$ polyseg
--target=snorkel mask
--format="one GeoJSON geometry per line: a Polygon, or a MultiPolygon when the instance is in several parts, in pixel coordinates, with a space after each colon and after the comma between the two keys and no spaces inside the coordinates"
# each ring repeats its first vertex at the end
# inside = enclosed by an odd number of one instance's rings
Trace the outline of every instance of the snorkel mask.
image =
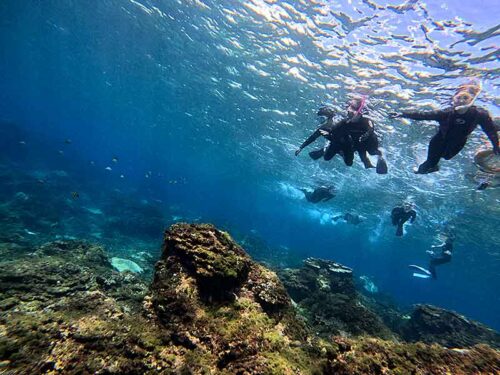
{"type": "Polygon", "coordinates": [[[455,111],[465,112],[472,106],[482,90],[482,85],[481,81],[469,81],[468,83],[460,85],[452,98],[452,104],[455,111]]]}
{"type": "Polygon", "coordinates": [[[412,202],[403,202],[403,205],[402,205],[405,212],[408,212],[413,209],[414,205],[412,202]]]}
{"type": "Polygon", "coordinates": [[[356,121],[361,116],[366,104],[367,97],[363,95],[359,97],[355,97],[348,102],[347,106],[347,110],[348,116],[350,119],[350,121],[356,121]]]}

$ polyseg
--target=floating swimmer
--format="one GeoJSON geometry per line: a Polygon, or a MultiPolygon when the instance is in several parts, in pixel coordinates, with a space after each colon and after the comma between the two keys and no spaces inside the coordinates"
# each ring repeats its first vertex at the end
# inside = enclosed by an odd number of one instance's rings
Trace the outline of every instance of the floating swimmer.
{"type": "Polygon", "coordinates": [[[346,223],[354,225],[358,225],[364,221],[366,220],[366,218],[362,216],[355,213],[352,213],[348,212],[343,215],[339,215],[332,218],[333,221],[336,222],[341,219],[343,219],[346,223]]]}
{"type": "Polygon", "coordinates": [[[479,124],[483,131],[488,137],[491,142],[494,155],[500,154],[499,141],[495,125],[489,112],[485,109],[474,106],[473,104],[481,92],[482,87],[479,81],[472,81],[468,83],[459,86],[452,98],[452,106],[445,109],[427,112],[409,111],[405,111],[401,113],[392,113],[389,117],[396,118],[401,117],[420,121],[423,120],[431,120],[439,122],[439,129],[438,133],[434,135],[429,144],[427,160],[419,166],[415,173],[420,174],[425,174],[435,172],[439,170],[439,164],[440,159],[450,160],[462,150],[466,143],[469,135],[479,124]]]}
{"type": "Polygon", "coordinates": [[[403,236],[403,227],[404,223],[410,219],[410,223],[414,223],[417,215],[414,209],[414,204],[410,202],[406,201],[400,206],[395,207],[391,212],[391,216],[392,224],[397,227],[396,236],[403,236]]]}
{"type": "Polygon", "coordinates": [[[366,168],[374,168],[367,154],[378,156],[376,168],[378,174],[387,174],[387,164],[379,147],[379,143],[372,120],[364,116],[367,100],[366,96],[359,96],[355,95],[347,104],[347,117],[336,124],[332,129],[328,138],[330,143],[324,154],[324,159],[329,160],[337,154],[341,154],[347,166],[352,166],[354,158],[354,152],[358,152],[360,158],[366,168]]]}
{"type": "Polygon", "coordinates": [[[309,202],[314,203],[325,202],[335,197],[335,191],[333,186],[322,186],[318,187],[313,191],[312,192],[306,189],[298,189],[303,192],[305,197],[309,202]]]}
{"type": "Polygon", "coordinates": [[[438,245],[432,245],[432,248],[441,250],[439,252],[434,250],[430,250],[426,251],[430,256],[429,267],[428,269],[415,265],[409,265],[409,268],[418,271],[412,274],[415,277],[424,278],[428,278],[437,279],[436,266],[445,264],[451,262],[452,258],[453,246],[453,236],[449,235],[440,235],[445,241],[438,245]]]}
{"type": "MultiPolygon", "coordinates": [[[[321,106],[318,111],[317,114],[320,125],[302,144],[295,152],[295,155],[298,156],[303,149],[315,141],[321,136],[327,136],[332,130],[334,126],[333,118],[335,113],[333,109],[327,106],[321,106]]],[[[321,149],[309,152],[309,155],[312,159],[316,160],[324,156],[324,148],[321,149]]]]}

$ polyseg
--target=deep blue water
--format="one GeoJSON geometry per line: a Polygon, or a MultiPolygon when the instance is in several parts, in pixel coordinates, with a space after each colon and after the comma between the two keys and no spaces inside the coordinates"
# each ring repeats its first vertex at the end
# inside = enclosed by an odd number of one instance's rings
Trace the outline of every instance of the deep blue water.
{"type": "MultiPolygon", "coordinates": [[[[399,7],[380,2],[382,9],[374,10],[371,2],[323,2],[207,1],[5,1],[0,2],[0,121],[13,123],[28,133],[3,140],[2,161],[13,160],[25,171],[48,168],[67,171],[77,191],[92,198],[97,189],[129,191],[169,212],[169,207],[242,233],[256,233],[274,247],[286,246],[291,252],[332,259],[354,268],[357,275],[369,275],[380,289],[404,304],[424,302],[456,310],[500,330],[499,190],[475,191],[473,154],[486,140],[477,129],[463,152],[451,161],[441,163],[441,172],[426,176],[415,176],[411,169],[424,158],[427,144],[435,130],[432,124],[387,120],[386,113],[399,108],[443,106],[456,85],[468,76],[481,77],[484,89],[477,103],[498,117],[498,35],[480,34],[494,27],[500,15],[494,0],[475,2],[473,6],[440,6],[411,1],[399,7]],[[315,127],[315,112],[321,103],[329,102],[341,113],[347,93],[364,91],[370,94],[371,112],[380,133],[391,173],[384,177],[363,169],[358,160],[352,168],[346,168],[340,160],[312,162],[305,153],[297,158],[292,153],[315,127]],[[426,252],[436,233],[446,222],[454,226],[457,237],[453,262],[440,268],[438,281],[412,279],[407,264],[427,264],[426,252]],[[390,209],[410,195],[417,205],[418,219],[403,238],[396,238],[389,217],[390,209]],[[315,206],[305,201],[297,188],[314,186],[319,183],[333,183],[339,192],[333,201],[315,206]],[[352,209],[368,218],[358,227],[331,223],[331,216],[352,209]],[[465,36],[473,36],[455,46],[465,36]],[[427,27],[427,38],[420,25],[427,27]]],[[[54,194],[68,195],[68,187],[54,188],[54,194]]]]}

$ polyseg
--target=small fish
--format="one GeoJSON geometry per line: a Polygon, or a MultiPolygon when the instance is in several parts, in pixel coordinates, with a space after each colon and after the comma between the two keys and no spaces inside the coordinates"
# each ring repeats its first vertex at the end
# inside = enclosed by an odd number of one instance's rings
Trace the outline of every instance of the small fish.
{"type": "Polygon", "coordinates": [[[60,155],[64,155],[64,152],[61,150],[60,150],[58,152],[60,155]]]}
{"type": "Polygon", "coordinates": [[[72,142],[72,140],[68,138],[69,139],[65,139],[64,143],[67,144],[71,144],[72,142]]]}
{"type": "Polygon", "coordinates": [[[94,161],[90,161],[91,166],[92,165],[95,165],[95,162],[94,161]]]}
{"type": "Polygon", "coordinates": [[[39,179],[38,178],[37,183],[41,184],[45,184],[45,180],[41,179],[39,179]]]}
{"type": "Polygon", "coordinates": [[[71,195],[73,199],[78,199],[79,197],[79,193],[75,191],[71,192],[71,195]]]}
{"type": "Polygon", "coordinates": [[[34,232],[29,231],[28,229],[24,229],[25,232],[29,235],[36,235],[36,233],[34,232]]]}
{"type": "Polygon", "coordinates": [[[117,163],[118,161],[118,157],[114,156],[112,159],[112,162],[117,163]]]}
{"type": "Polygon", "coordinates": [[[122,178],[126,177],[122,174],[120,176],[120,178],[124,179],[122,178]]]}
{"type": "Polygon", "coordinates": [[[19,144],[24,145],[26,145],[26,142],[24,141],[19,141],[19,144]]]}
{"type": "Polygon", "coordinates": [[[112,169],[112,168],[108,166],[108,167],[105,168],[105,170],[111,171],[112,169]]]}

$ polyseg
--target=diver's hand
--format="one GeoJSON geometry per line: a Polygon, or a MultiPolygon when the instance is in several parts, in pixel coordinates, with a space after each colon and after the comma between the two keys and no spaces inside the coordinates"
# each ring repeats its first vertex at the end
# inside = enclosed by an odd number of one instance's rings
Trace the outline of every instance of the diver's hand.
{"type": "Polygon", "coordinates": [[[402,114],[397,112],[389,112],[388,117],[389,115],[389,118],[393,119],[397,118],[401,118],[402,116],[402,114]]]}
{"type": "Polygon", "coordinates": [[[295,151],[295,156],[298,156],[302,150],[302,148],[300,148],[295,151]]]}
{"type": "Polygon", "coordinates": [[[500,155],[500,149],[498,145],[495,147],[493,147],[493,153],[496,155],[500,155]]]}

